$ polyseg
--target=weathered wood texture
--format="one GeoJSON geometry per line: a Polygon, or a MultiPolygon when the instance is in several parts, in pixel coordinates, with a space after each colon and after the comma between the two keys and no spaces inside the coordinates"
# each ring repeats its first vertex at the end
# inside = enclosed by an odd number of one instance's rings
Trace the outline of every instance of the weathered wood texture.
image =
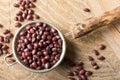
{"type": "MultiPolygon", "coordinates": [[[[88,79],[91,80],[120,80],[120,61],[118,57],[120,57],[120,23],[117,22],[113,24],[101,29],[95,31],[88,35],[81,38],[75,40],[70,37],[66,37],[67,44],[67,48],[66,57],[68,57],[74,61],[80,61],[80,60],[85,62],[85,68],[90,70],[94,72],[94,74],[88,79]],[[100,66],[100,70],[95,70],[91,68],[89,61],[88,63],[87,57],[88,55],[92,55],[96,59],[96,57],[92,54],[91,54],[91,50],[98,47],[96,46],[102,43],[108,46],[107,47],[105,51],[100,51],[101,55],[104,55],[106,58],[106,60],[102,62],[95,60],[97,61],[100,66]]],[[[110,10],[118,6],[120,6],[120,0],[37,0],[36,4],[37,8],[35,10],[37,14],[41,16],[41,20],[45,20],[51,23],[60,29],[63,33],[64,34],[70,31],[70,26],[76,23],[89,18],[95,16],[102,14],[105,11],[110,10]],[[91,9],[91,13],[83,12],[83,8],[87,7],[91,9]]],[[[4,55],[0,57],[0,80],[67,80],[67,72],[71,70],[71,69],[67,64],[63,62],[55,69],[49,72],[45,73],[36,73],[30,72],[21,67],[18,63],[14,65],[9,67],[4,63],[3,59],[4,55]]],[[[15,28],[14,25],[15,21],[14,20],[15,15],[18,9],[17,9],[13,7],[13,3],[17,1],[18,0],[0,0],[0,24],[4,24],[4,27],[0,29],[0,33],[2,33],[4,29],[8,28],[9,29],[15,34],[15,33],[18,28],[15,28]]],[[[10,44],[10,50],[11,52],[11,47],[12,45],[10,44]]]]}

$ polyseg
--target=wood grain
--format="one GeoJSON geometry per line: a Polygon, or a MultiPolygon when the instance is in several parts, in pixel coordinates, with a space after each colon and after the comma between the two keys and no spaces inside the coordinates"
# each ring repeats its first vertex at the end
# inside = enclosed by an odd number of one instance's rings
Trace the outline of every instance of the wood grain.
{"type": "MultiPolygon", "coordinates": [[[[118,57],[116,56],[120,56],[119,51],[120,53],[120,42],[119,44],[120,38],[120,24],[117,22],[112,25],[108,26],[105,27],[107,28],[102,28],[93,32],[92,33],[88,35],[75,40],[70,37],[66,37],[67,45],[67,49],[66,56],[75,62],[82,61],[84,61],[85,65],[85,68],[90,70],[94,72],[94,73],[90,78],[89,76],[89,80],[119,80],[120,78],[119,74],[120,72],[120,61],[118,57]],[[105,61],[101,62],[96,59],[95,55],[91,54],[91,50],[94,49],[98,49],[97,46],[101,43],[107,45],[107,46],[106,50],[102,51],[100,51],[101,55],[105,55],[106,59],[105,61]],[[95,70],[91,68],[89,61],[88,63],[87,57],[88,55],[92,55],[100,66],[100,70],[95,70]]],[[[37,14],[41,16],[41,20],[45,20],[51,23],[61,30],[62,33],[64,34],[68,32],[69,32],[70,26],[78,22],[89,18],[96,15],[96,16],[102,14],[104,11],[112,9],[120,5],[120,1],[118,0],[111,0],[113,1],[107,0],[37,0],[36,4],[37,8],[35,9],[34,9],[37,14]],[[87,7],[91,9],[91,13],[87,13],[83,11],[83,7],[84,8],[87,7]]],[[[68,64],[64,62],[63,62],[55,69],[49,72],[45,73],[34,73],[26,70],[18,64],[9,67],[4,63],[3,59],[4,55],[0,57],[0,65],[1,63],[0,70],[0,80],[67,80],[67,72],[71,70],[72,68],[68,66],[68,64]]],[[[4,24],[4,27],[0,29],[0,33],[2,33],[4,29],[8,28],[9,29],[15,34],[15,32],[19,29],[14,27],[14,25],[15,21],[13,20],[18,9],[17,9],[13,7],[13,3],[17,1],[18,0],[0,0],[0,16],[1,16],[0,20],[0,24],[4,24]]],[[[12,43],[12,39],[10,45],[9,43],[10,48],[10,52],[12,52],[11,49],[12,43]]],[[[27,22],[26,20],[23,24],[27,22]]]]}

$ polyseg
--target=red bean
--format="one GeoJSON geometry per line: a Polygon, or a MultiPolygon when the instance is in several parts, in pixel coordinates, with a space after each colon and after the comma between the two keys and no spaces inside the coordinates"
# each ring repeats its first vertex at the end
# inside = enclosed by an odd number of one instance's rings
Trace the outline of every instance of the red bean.
{"type": "Polygon", "coordinates": [[[81,75],[80,77],[79,75],[77,80],[82,80],[81,75]]]}
{"type": "Polygon", "coordinates": [[[31,0],[32,2],[36,2],[36,0],[31,0]]]}
{"type": "Polygon", "coordinates": [[[93,54],[98,55],[99,55],[99,52],[98,51],[94,49],[92,52],[93,54]]]}
{"type": "Polygon", "coordinates": [[[19,7],[19,4],[15,3],[12,5],[17,8],[19,7]]]}
{"type": "Polygon", "coordinates": [[[33,20],[33,19],[32,15],[28,14],[26,18],[28,20],[33,20]]]}
{"type": "Polygon", "coordinates": [[[33,14],[33,16],[35,19],[39,19],[40,18],[37,14],[33,14]]]}
{"type": "Polygon", "coordinates": [[[0,44],[0,48],[2,48],[3,44],[1,42],[0,44]]]}
{"type": "Polygon", "coordinates": [[[45,68],[48,69],[51,67],[49,62],[45,64],[45,68]]]}
{"type": "Polygon", "coordinates": [[[32,50],[32,54],[34,55],[38,53],[37,52],[34,48],[34,50],[32,50]]]}
{"type": "Polygon", "coordinates": [[[37,68],[37,63],[36,62],[32,62],[31,66],[32,64],[32,67],[37,68]]]}
{"type": "Polygon", "coordinates": [[[33,10],[29,9],[28,12],[28,14],[33,14],[35,12],[33,10]]]}
{"type": "Polygon", "coordinates": [[[3,54],[7,54],[10,53],[6,50],[2,50],[3,54]]]}
{"type": "Polygon", "coordinates": [[[0,42],[3,42],[4,39],[3,36],[0,36],[0,42]]]}
{"type": "Polygon", "coordinates": [[[1,25],[0,23],[0,27],[3,27],[2,23],[1,25]]]}
{"type": "Polygon", "coordinates": [[[88,56],[88,60],[90,61],[94,61],[94,58],[92,56],[88,56]]]}
{"type": "Polygon", "coordinates": [[[104,44],[100,44],[99,47],[100,50],[104,50],[106,47],[104,44]]]}
{"type": "Polygon", "coordinates": [[[8,38],[4,38],[4,43],[9,43],[10,41],[8,38]]]}
{"type": "Polygon", "coordinates": [[[27,47],[28,49],[32,50],[33,48],[31,44],[28,44],[27,47]]]}
{"type": "Polygon", "coordinates": [[[73,72],[68,72],[68,76],[74,76],[73,72]]]}
{"type": "Polygon", "coordinates": [[[12,63],[15,62],[15,59],[11,58],[8,58],[7,61],[8,63],[12,63]]]}
{"type": "Polygon", "coordinates": [[[92,72],[90,71],[86,71],[85,74],[85,76],[91,76],[92,74],[92,72]]]}
{"type": "Polygon", "coordinates": [[[51,32],[55,33],[57,31],[53,28],[51,28],[51,32]]]}
{"type": "Polygon", "coordinates": [[[99,70],[99,66],[97,65],[93,66],[93,68],[97,70],[98,68],[99,70]]]}
{"type": "Polygon", "coordinates": [[[24,6],[25,8],[29,8],[31,7],[27,4],[25,4],[24,6]]]}
{"type": "Polygon", "coordinates": [[[1,49],[0,48],[0,57],[3,53],[1,49]]]}
{"type": "Polygon", "coordinates": [[[32,28],[32,26],[31,25],[27,25],[26,28],[28,30],[32,28]]]}
{"type": "Polygon", "coordinates": [[[20,32],[20,36],[26,36],[27,32],[26,34],[26,30],[25,32],[24,30],[20,32]]]}
{"type": "Polygon", "coordinates": [[[83,75],[81,76],[82,80],[87,80],[87,77],[83,75]]]}
{"type": "Polygon", "coordinates": [[[16,13],[17,16],[15,17],[20,16],[24,13],[21,11],[21,10],[16,13]]]}
{"type": "Polygon", "coordinates": [[[34,29],[30,29],[30,33],[34,34],[33,33],[35,32],[34,29]]]}
{"type": "Polygon", "coordinates": [[[20,6],[20,10],[24,11],[25,9],[25,7],[24,6],[20,6]]]}
{"type": "Polygon", "coordinates": [[[18,21],[18,17],[15,17],[14,20],[17,21],[18,21]]]}
{"type": "Polygon", "coordinates": [[[27,14],[28,14],[28,10],[25,10],[24,13],[27,14]]]}
{"type": "Polygon", "coordinates": [[[13,36],[13,34],[11,33],[9,33],[7,34],[6,35],[7,38],[12,38],[13,36]]]}
{"type": "Polygon", "coordinates": [[[42,58],[41,61],[42,63],[46,63],[46,59],[42,58]]]}
{"type": "Polygon", "coordinates": [[[105,58],[104,56],[98,56],[97,59],[102,61],[106,59],[105,58]]]}
{"type": "Polygon", "coordinates": [[[79,66],[83,66],[85,64],[81,61],[76,65],[79,66]]]}
{"type": "Polygon", "coordinates": [[[21,4],[23,6],[25,6],[26,2],[27,1],[22,1],[21,4]]]}
{"type": "Polygon", "coordinates": [[[35,68],[38,70],[43,69],[40,67],[35,68]]]}
{"type": "Polygon", "coordinates": [[[75,78],[69,77],[68,80],[75,80],[75,78]]]}
{"type": "Polygon", "coordinates": [[[10,33],[10,30],[6,29],[7,30],[4,30],[3,34],[7,34],[10,33]]]}
{"type": "Polygon", "coordinates": [[[86,12],[90,12],[90,10],[91,9],[87,8],[82,9],[86,12]]]}
{"type": "Polygon", "coordinates": [[[48,60],[50,59],[50,56],[48,55],[44,57],[47,61],[48,60]]]}
{"type": "Polygon", "coordinates": [[[78,71],[73,71],[73,74],[76,76],[79,74],[78,71]]]}
{"type": "Polygon", "coordinates": [[[23,62],[25,65],[28,65],[29,63],[27,59],[24,59],[23,62]]]}
{"type": "Polygon", "coordinates": [[[79,74],[82,75],[84,75],[86,71],[84,70],[80,70],[79,74]]]}
{"type": "Polygon", "coordinates": [[[21,27],[21,23],[17,22],[16,24],[15,22],[15,27],[21,27]]]}
{"type": "Polygon", "coordinates": [[[38,22],[37,21],[36,26],[42,26],[44,24],[42,22],[38,22]]]}
{"type": "Polygon", "coordinates": [[[83,69],[83,66],[77,66],[76,69],[77,70],[79,71],[83,69]]]}
{"type": "Polygon", "coordinates": [[[27,14],[25,13],[23,13],[22,16],[25,20],[27,16],[27,14]]]}
{"type": "Polygon", "coordinates": [[[35,5],[32,3],[29,4],[30,8],[35,8],[35,5]]]}
{"type": "Polygon", "coordinates": [[[3,49],[5,50],[9,48],[7,45],[3,45],[2,48],[3,49]]]}
{"type": "Polygon", "coordinates": [[[43,52],[44,55],[48,55],[48,52],[46,51],[43,52]]]}
{"type": "Polygon", "coordinates": [[[91,65],[94,66],[98,64],[94,61],[91,61],[91,65]]]}
{"type": "Polygon", "coordinates": [[[34,47],[36,50],[39,46],[38,43],[34,43],[34,47]]]}

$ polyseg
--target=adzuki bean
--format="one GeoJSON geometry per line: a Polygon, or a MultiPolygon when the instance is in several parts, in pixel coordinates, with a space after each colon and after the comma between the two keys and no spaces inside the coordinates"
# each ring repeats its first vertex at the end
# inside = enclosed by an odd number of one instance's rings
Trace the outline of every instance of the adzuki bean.
{"type": "Polygon", "coordinates": [[[99,55],[99,52],[98,51],[94,49],[92,52],[93,54],[98,55],[99,55]]]}
{"type": "Polygon", "coordinates": [[[86,12],[90,12],[90,10],[91,9],[87,8],[82,9],[86,12]]]}
{"type": "Polygon", "coordinates": [[[104,50],[106,47],[104,44],[100,44],[99,47],[100,50],[104,50]]]}
{"type": "Polygon", "coordinates": [[[105,57],[103,56],[98,56],[97,59],[103,61],[101,60],[105,60],[105,57]]]}

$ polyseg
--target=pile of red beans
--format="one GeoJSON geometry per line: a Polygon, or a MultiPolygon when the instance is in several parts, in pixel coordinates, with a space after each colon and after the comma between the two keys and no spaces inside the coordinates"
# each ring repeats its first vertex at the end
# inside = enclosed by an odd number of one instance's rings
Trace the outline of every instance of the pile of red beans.
{"type": "Polygon", "coordinates": [[[39,19],[39,17],[34,11],[35,6],[36,7],[34,4],[35,1],[36,3],[36,0],[18,0],[17,2],[13,4],[14,7],[19,9],[18,12],[17,12],[15,17],[14,20],[18,22],[15,23],[15,27],[21,27],[22,24],[20,23],[26,20],[29,21],[31,21],[35,19],[39,19]]]}
{"type": "Polygon", "coordinates": [[[60,36],[59,35],[58,31],[54,28],[47,24],[42,22],[35,22],[37,23],[30,24],[25,27],[25,29],[24,29],[19,33],[19,37],[17,41],[17,45],[16,49],[18,57],[20,60],[24,65],[29,67],[30,68],[38,70],[44,69],[48,69],[55,65],[56,63],[60,58],[62,50],[62,41],[60,36]]]}

